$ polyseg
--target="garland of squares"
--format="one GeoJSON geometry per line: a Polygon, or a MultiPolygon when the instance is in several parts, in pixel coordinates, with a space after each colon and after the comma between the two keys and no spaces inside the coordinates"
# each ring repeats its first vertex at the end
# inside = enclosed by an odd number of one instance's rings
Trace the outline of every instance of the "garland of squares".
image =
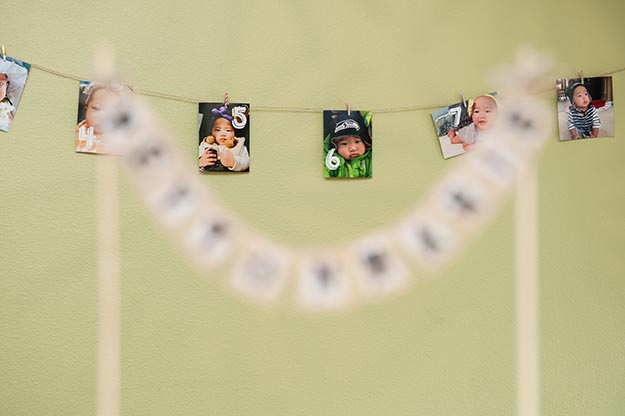
{"type": "Polygon", "coordinates": [[[367,236],[340,246],[313,250],[293,249],[275,241],[234,218],[218,201],[212,191],[199,181],[194,167],[190,166],[143,101],[135,95],[124,94],[120,105],[109,109],[105,115],[108,141],[121,156],[120,161],[140,192],[146,205],[163,227],[175,236],[193,260],[206,269],[212,269],[235,259],[228,283],[235,291],[262,304],[271,304],[287,298],[304,311],[319,312],[339,309],[395,293],[408,287],[412,279],[405,260],[410,260],[425,273],[432,273],[456,257],[466,245],[494,216],[524,170],[533,163],[550,132],[550,125],[544,105],[527,93],[543,79],[551,64],[546,57],[530,52],[519,53],[516,65],[502,68],[495,77],[501,93],[500,121],[488,134],[477,148],[463,157],[424,197],[407,216],[388,228],[373,231],[367,236]]]}

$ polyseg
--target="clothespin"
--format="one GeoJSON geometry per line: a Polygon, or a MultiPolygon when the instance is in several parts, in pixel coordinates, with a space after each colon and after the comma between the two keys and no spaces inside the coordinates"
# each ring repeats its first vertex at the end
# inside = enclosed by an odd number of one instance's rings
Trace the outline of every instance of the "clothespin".
{"type": "Polygon", "coordinates": [[[6,50],[4,44],[2,44],[1,47],[1,53],[3,61],[6,61],[6,50]]]}
{"type": "Polygon", "coordinates": [[[350,116],[351,116],[351,105],[348,101],[346,104],[347,110],[347,115],[350,116]]]}

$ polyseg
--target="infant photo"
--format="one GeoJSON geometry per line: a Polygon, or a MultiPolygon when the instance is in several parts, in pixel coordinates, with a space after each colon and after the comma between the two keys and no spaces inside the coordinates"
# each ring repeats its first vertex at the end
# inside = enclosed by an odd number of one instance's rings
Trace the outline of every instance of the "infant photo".
{"type": "Polygon", "coordinates": [[[562,141],[601,137],[605,138],[614,137],[614,115],[612,87],[612,76],[603,77],[562,79],[556,79],[559,138],[562,141]]]}
{"type": "Polygon", "coordinates": [[[79,153],[108,154],[112,152],[108,149],[106,139],[103,135],[103,128],[102,117],[104,110],[116,103],[122,90],[130,91],[130,88],[122,84],[104,83],[85,81],[80,81],[79,88],[79,97],[77,121],[75,141],[75,151],[79,153]]]}
{"type": "Polygon", "coordinates": [[[198,166],[200,172],[248,172],[250,164],[250,146],[249,133],[250,117],[248,104],[200,103],[199,108],[199,162],[198,166]]]}
{"type": "Polygon", "coordinates": [[[487,131],[497,122],[499,111],[499,105],[496,93],[480,95],[466,101],[453,104],[436,110],[431,113],[444,159],[456,156],[470,151],[473,146],[480,141],[480,135],[487,131]]]}
{"type": "Polygon", "coordinates": [[[342,111],[324,110],[324,178],[372,178],[372,115],[370,111],[342,111]]]}
{"type": "Polygon", "coordinates": [[[12,124],[17,108],[20,99],[27,79],[30,67],[28,63],[6,56],[0,59],[0,131],[8,132],[12,124]]]}

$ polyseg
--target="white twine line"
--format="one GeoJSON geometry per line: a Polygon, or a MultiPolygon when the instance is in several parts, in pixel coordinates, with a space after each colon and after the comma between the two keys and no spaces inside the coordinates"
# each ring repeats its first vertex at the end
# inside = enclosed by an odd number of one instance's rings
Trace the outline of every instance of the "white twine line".
{"type": "MultiPolygon", "coordinates": [[[[436,109],[446,107],[450,104],[433,104],[413,105],[373,109],[366,109],[374,113],[385,113],[415,111],[421,110],[436,109]]],[[[148,90],[134,89],[136,93],[143,95],[190,103],[211,102],[211,100],[205,100],[191,97],[148,90]]],[[[285,112],[302,112],[317,113],[322,112],[324,108],[299,107],[281,106],[257,106],[255,105],[250,107],[250,111],[285,112]]],[[[31,67],[44,71],[57,76],[79,81],[86,80],[85,78],[55,70],[41,65],[30,63],[31,67]]],[[[596,76],[604,76],[611,75],[625,71],[625,67],[612,70],[596,76]]],[[[555,91],[555,88],[546,89],[537,91],[539,93],[551,91],[555,91]]]]}
{"type": "Polygon", "coordinates": [[[517,186],[516,201],[516,315],[517,322],[516,329],[517,377],[517,406],[518,416],[540,416],[540,396],[539,349],[538,332],[539,324],[538,279],[538,204],[536,167],[533,163],[528,168],[525,174],[520,178],[517,186]]]}
{"type": "Polygon", "coordinates": [[[110,156],[96,157],[96,180],[98,256],[97,260],[98,282],[98,312],[97,385],[97,416],[118,416],[120,405],[120,299],[118,241],[118,232],[119,228],[118,211],[117,172],[114,158],[110,156]]]}

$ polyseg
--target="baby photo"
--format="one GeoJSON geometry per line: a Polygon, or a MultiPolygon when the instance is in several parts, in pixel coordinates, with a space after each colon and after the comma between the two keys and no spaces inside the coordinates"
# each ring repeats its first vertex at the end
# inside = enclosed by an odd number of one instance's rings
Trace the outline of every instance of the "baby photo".
{"type": "Polygon", "coordinates": [[[9,131],[17,109],[18,104],[24,88],[25,83],[27,79],[30,67],[28,63],[6,56],[5,59],[0,59],[0,131],[8,132],[9,131]]]}
{"type": "Polygon", "coordinates": [[[121,84],[103,83],[84,81],[80,81],[79,88],[79,97],[77,121],[75,141],[75,151],[81,153],[107,154],[111,152],[107,147],[106,139],[103,135],[102,115],[104,110],[115,103],[119,97],[119,94],[124,90],[130,91],[130,88],[121,84]]]}
{"type": "Polygon", "coordinates": [[[612,76],[604,77],[561,79],[556,80],[559,133],[560,141],[602,137],[614,137],[614,115],[612,85],[612,76]]]}
{"type": "Polygon", "coordinates": [[[499,105],[496,93],[480,95],[466,101],[453,104],[431,112],[444,160],[470,151],[473,146],[480,141],[480,135],[487,131],[496,123],[499,112],[499,105]]]}
{"type": "Polygon", "coordinates": [[[368,111],[340,111],[324,110],[324,178],[372,178],[372,114],[368,111]]]}
{"type": "Polygon", "coordinates": [[[250,151],[249,128],[250,123],[249,104],[229,104],[225,107],[223,103],[199,103],[199,172],[248,172],[250,164],[250,151]]]}

